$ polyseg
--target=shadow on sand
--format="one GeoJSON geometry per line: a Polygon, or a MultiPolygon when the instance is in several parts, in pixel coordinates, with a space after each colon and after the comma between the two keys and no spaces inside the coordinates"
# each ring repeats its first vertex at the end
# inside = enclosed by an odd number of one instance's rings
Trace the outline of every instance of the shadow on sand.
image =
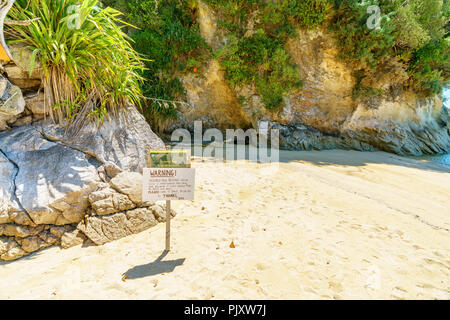
{"type": "Polygon", "coordinates": [[[447,173],[450,172],[450,168],[448,166],[434,162],[429,159],[417,157],[407,157],[379,151],[377,152],[363,152],[348,150],[335,150],[313,151],[290,151],[280,150],[280,162],[284,163],[301,162],[310,163],[317,166],[330,166],[361,167],[370,164],[386,164],[394,166],[399,166],[417,169],[421,170],[447,173]]]}
{"type": "Polygon", "coordinates": [[[185,262],[185,258],[174,260],[166,261],[162,261],[163,258],[166,257],[169,252],[165,250],[156,260],[148,264],[133,267],[133,268],[128,270],[124,275],[129,279],[137,279],[160,274],[173,272],[176,267],[181,266],[185,262]]]}
{"type": "MultiPolygon", "coordinates": [[[[309,163],[318,166],[362,167],[371,164],[384,164],[411,168],[428,171],[450,173],[450,167],[447,163],[450,155],[438,155],[434,158],[440,157],[446,161],[434,161],[431,156],[427,157],[420,157],[404,156],[378,151],[365,152],[349,150],[343,150],[338,149],[334,150],[310,151],[300,151],[280,150],[278,159],[272,159],[271,161],[282,163],[309,163]]],[[[254,154],[261,152],[266,152],[268,156],[271,151],[256,148],[252,146],[244,145],[244,152],[238,153],[236,145],[229,146],[219,147],[216,150],[222,149],[218,157],[214,150],[211,156],[198,157],[193,161],[208,162],[222,162],[225,155],[228,157],[227,153],[231,148],[232,161],[253,159],[250,155],[252,149],[254,154]]],[[[195,157],[194,147],[192,147],[192,153],[195,157]]],[[[209,155],[214,148],[208,151],[209,155]]],[[[203,152],[205,152],[205,148],[202,148],[203,152]]],[[[256,162],[252,160],[249,162],[256,162]]]]}

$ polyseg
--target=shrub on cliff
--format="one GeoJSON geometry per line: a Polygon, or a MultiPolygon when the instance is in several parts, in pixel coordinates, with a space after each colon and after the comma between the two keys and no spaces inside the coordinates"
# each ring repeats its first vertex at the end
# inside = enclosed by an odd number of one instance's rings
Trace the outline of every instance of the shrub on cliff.
{"type": "Polygon", "coordinates": [[[232,86],[241,85],[249,85],[254,86],[266,108],[272,111],[279,111],[284,104],[283,97],[302,85],[301,76],[297,66],[293,63],[290,55],[285,47],[288,38],[296,36],[295,27],[301,27],[311,29],[316,28],[324,24],[331,5],[330,0],[286,0],[274,1],[252,0],[248,1],[240,0],[228,0],[224,1],[212,0],[205,1],[216,10],[219,17],[219,25],[229,33],[230,41],[221,49],[216,54],[226,73],[226,78],[232,86]],[[249,30],[249,21],[253,22],[253,30],[249,30]]]}
{"type": "Polygon", "coordinates": [[[146,80],[142,85],[143,94],[147,98],[143,110],[146,118],[154,128],[163,128],[165,121],[175,117],[176,113],[173,103],[158,103],[155,98],[170,101],[184,97],[184,89],[178,77],[180,73],[187,72],[199,67],[210,53],[210,49],[200,34],[195,15],[196,1],[189,1],[167,0],[162,1],[148,0],[106,0],[103,4],[114,6],[124,11],[126,20],[140,28],[133,31],[131,36],[134,41],[134,47],[139,53],[152,60],[145,63],[146,69],[143,75],[146,80]]]}
{"type": "Polygon", "coordinates": [[[389,61],[400,61],[405,65],[404,69],[408,72],[410,78],[404,85],[428,95],[440,92],[442,85],[448,78],[448,41],[445,37],[445,28],[448,21],[448,0],[412,0],[408,1],[390,0],[362,1],[358,0],[335,0],[335,12],[330,27],[336,37],[341,49],[341,56],[347,61],[356,63],[369,75],[379,72],[378,67],[389,61]],[[381,19],[379,28],[369,29],[367,23],[372,15],[366,11],[370,5],[378,5],[380,9],[381,19]]]}
{"type": "Polygon", "coordinates": [[[300,74],[296,67],[292,62],[288,53],[283,47],[283,42],[275,38],[267,36],[264,31],[261,29],[251,36],[240,39],[233,37],[225,47],[218,51],[217,55],[226,73],[226,78],[232,86],[247,84],[254,84],[256,89],[267,109],[272,110],[276,110],[283,102],[283,96],[288,93],[293,89],[301,86],[300,74]]]}
{"type": "Polygon", "coordinates": [[[140,57],[130,45],[128,36],[124,34],[118,25],[120,12],[111,8],[101,9],[97,0],[87,0],[80,2],[76,0],[17,0],[16,4],[10,12],[10,17],[16,20],[39,19],[28,26],[13,25],[6,32],[8,37],[15,42],[21,43],[34,52],[30,66],[30,73],[34,69],[36,58],[40,61],[42,68],[43,85],[47,103],[55,120],[74,119],[78,114],[78,122],[91,115],[101,118],[108,112],[114,112],[130,103],[139,104],[141,97],[140,82],[142,78],[139,73],[143,68],[140,57]]]}
{"type": "MultiPolygon", "coordinates": [[[[327,26],[335,36],[340,47],[340,56],[346,61],[365,73],[361,76],[377,77],[377,73],[382,73],[385,66],[390,64],[403,65],[399,79],[404,79],[403,74],[408,74],[410,79],[402,84],[428,95],[439,93],[442,85],[448,78],[448,42],[445,38],[446,24],[449,28],[449,0],[370,0],[282,0],[274,1],[252,0],[203,0],[216,10],[220,26],[229,32],[231,37],[244,42],[249,33],[249,21],[253,21],[253,27],[262,29],[268,37],[281,42],[281,48],[288,37],[295,36],[295,28],[313,29],[327,26]],[[379,6],[381,22],[379,28],[369,29],[367,22],[374,18],[373,13],[368,12],[368,8],[374,5],[379,6]]],[[[233,85],[236,79],[242,79],[247,83],[257,84],[253,76],[244,76],[252,60],[241,63],[246,54],[232,47],[236,43],[232,41],[222,50],[228,53],[220,60],[227,73],[227,77],[233,85]]],[[[275,83],[264,81],[275,97],[290,90],[289,85],[284,92],[277,89],[275,83]]],[[[377,88],[361,88],[364,90],[357,90],[360,94],[382,92],[377,88]]],[[[259,47],[264,49],[264,42],[259,42],[259,47]]],[[[282,101],[278,97],[273,101],[282,101]]],[[[272,103],[268,109],[274,109],[272,103]]],[[[272,77],[276,83],[278,79],[272,77]]],[[[260,84],[264,80],[259,79],[260,84]]]]}
{"type": "MultiPolygon", "coordinates": [[[[296,37],[296,29],[327,29],[333,33],[340,48],[341,57],[358,71],[354,97],[379,95],[386,93],[378,87],[377,79],[387,70],[393,73],[395,92],[402,87],[417,90],[429,96],[440,91],[442,85],[448,78],[448,42],[445,38],[445,27],[449,28],[449,0],[279,0],[275,1],[257,0],[201,0],[213,10],[217,23],[227,41],[215,54],[225,72],[225,76],[231,86],[253,85],[267,108],[272,111],[282,110],[284,97],[301,84],[301,75],[293,63],[285,46],[289,37],[296,37]],[[381,11],[381,23],[378,29],[369,29],[367,23],[372,17],[366,10],[372,5],[378,5],[381,11]]],[[[155,61],[147,64],[148,70],[144,76],[150,80],[143,85],[146,96],[170,100],[184,96],[183,87],[176,77],[182,72],[197,70],[201,73],[200,67],[209,55],[207,47],[201,38],[197,21],[198,0],[104,0],[105,4],[114,5],[118,8],[125,8],[127,21],[138,24],[141,29],[133,33],[133,37],[136,41],[135,47],[138,51],[147,55],[155,61]]],[[[160,109],[152,102],[146,117],[151,122],[162,115],[167,118],[176,116],[173,109],[160,109]]]]}

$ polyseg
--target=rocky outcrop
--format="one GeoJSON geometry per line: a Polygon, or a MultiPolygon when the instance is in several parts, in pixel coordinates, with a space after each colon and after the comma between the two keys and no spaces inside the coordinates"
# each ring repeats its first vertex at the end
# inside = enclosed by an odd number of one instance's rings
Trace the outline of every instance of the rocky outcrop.
{"type": "Polygon", "coordinates": [[[23,97],[22,92],[19,87],[14,85],[4,77],[0,76],[0,131],[6,129],[19,118],[19,115],[24,112],[25,106],[25,101],[23,97]]]}
{"type": "Polygon", "coordinates": [[[11,45],[10,50],[14,61],[2,67],[6,77],[0,77],[0,260],[14,260],[55,244],[66,248],[86,242],[99,245],[149,228],[159,223],[159,212],[164,209],[153,203],[144,203],[137,189],[142,188],[141,169],[146,166],[146,154],[148,149],[157,150],[165,149],[164,143],[154,134],[142,115],[132,106],[112,116],[107,116],[101,124],[86,122],[81,130],[75,134],[68,132],[65,126],[55,124],[49,120],[48,112],[41,86],[41,68],[38,60],[32,75],[29,70],[31,51],[19,45],[11,45]]]}
{"type": "Polygon", "coordinates": [[[100,126],[92,122],[88,122],[73,139],[65,138],[65,128],[49,124],[43,125],[39,124],[35,125],[44,135],[48,140],[82,152],[88,155],[99,163],[105,163],[109,161],[124,170],[128,171],[141,172],[142,168],[146,166],[147,157],[146,153],[148,149],[155,150],[165,150],[165,145],[162,141],[151,129],[149,125],[141,114],[134,107],[130,107],[114,117],[106,117],[100,126]]]}
{"type": "Polygon", "coordinates": [[[13,43],[10,47],[12,61],[3,66],[0,78],[0,260],[14,260],[53,245],[60,245],[63,249],[84,243],[99,245],[148,229],[162,221],[160,215],[164,209],[156,204],[142,202],[142,168],[146,166],[147,150],[165,150],[165,144],[155,135],[142,115],[132,105],[111,116],[105,116],[101,124],[86,120],[80,131],[73,132],[63,125],[58,125],[50,121],[44,93],[41,86],[42,68],[38,60],[34,62],[35,68],[30,75],[30,62],[34,55],[23,45],[13,43]]]}
{"type": "Polygon", "coordinates": [[[380,150],[405,155],[418,155],[450,152],[450,124],[448,120],[448,112],[439,97],[425,98],[413,92],[401,90],[402,84],[407,78],[402,73],[398,63],[391,63],[384,66],[385,70],[366,79],[364,85],[378,89],[381,93],[365,98],[354,98],[353,93],[355,86],[355,66],[349,66],[338,58],[338,50],[334,40],[329,34],[322,30],[308,31],[298,30],[298,37],[290,40],[287,45],[295,63],[299,66],[304,82],[303,89],[286,97],[286,104],[281,118],[269,120],[276,122],[278,127],[282,128],[282,144],[285,148],[303,150],[340,148],[362,150],[380,150]]]}
{"type": "Polygon", "coordinates": [[[12,58],[13,58],[11,62],[4,66],[4,70],[8,78],[12,83],[20,88],[24,92],[32,92],[37,91],[41,85],[41,74],[43,71],[39,59],[36,59],[34,63],[34,69],[30,75],[30,61],[33,56],[33,52],[27,48],[22,44],[16,43],[8,45],[12,58]]]}
{"type": "MultiPolygon", "coordinates": [[[[301,150],[318,150],[339,148],[361,150],[380,150],[405,155],[418,155],[450,152],[450,125],[448,121],[448,109],[444,108],[440,97],[425,98],[412,91],[403,91],[402,84],[408,78],[399,62],[387,62],[381,72],[363,80],[362,85],[379,90],[375,95],[364,98],[355,98],[354,91],[357,80],[356,75],[359,67],[345,63],[339,57],[339,51],[333,36],[325,30],[297,30],[297,37],[291,39],[287,42],[286,47],[300,71],[303,88],[292,92],[284,98],[284,106],[275,113],[267,110],[253,87],[249,85],[239,87],[229,88],[218,62],[213,58],[199,70],[198,74],[186,74],[181,76],[191,107],[181,110],[180,121],[173,127],[182,126],[192,130],[194,121],[203,121],[203,128],[258,128],[262,121],[269,122],[273,128],[280,129],[281,139],[280,143],[283,148],[301,150]]],[[[215,51],[227,42],[226,36],[217,25],[218,19],[213,10],[200,1],[198,19],[201,35],[215,51]]],[[[248,36],[251,32],[252,19],[249,19],[248,36]]]]}
{"type": "MultiPolygon", "coordinates": [[[[440,154],[450,152],[450,122],[449,110],[445,108],[440,108],[440,114],[435,114],[436,110],[432,107],[436,102],[430,99],[428,103],[416,109],[404,110],[410,112],[411,119],[421,119],[417,121],[408,119],[403,121],[386,118],[384,114],[379,116],[371,115],[362,116],[355,111],[355,116],[345,121],[336,133],[325,133],[312,126],[307,126],[299,124],[289,124],[285,125],[269,121],[269,128],[280,130],[281,148],[295,150],[317,150],[338,148],[365,151],[381,150],[393,153],[405,155],[440,154]]],[[[363,113],[368,111],[363,109],[363,113]]]]}
{"type": "Polygon", "coordinates": [[[131,106],[116,117],[106,119],[102,125],[89,124],[74,138],[67,137],[64,132],[66,128],[54,124],[47,120],[36,121],[30,124],[0,132],[0,259],[13,260],[50,246],[58,244],[65,248],[85,242],[101,244],[150,228],[160,222],[159,213],[163,208],[153,203],[143,203],[141,194],[142,182],[141,170],[146,164],[146,152],[150,149],[160,150],[165,149],[165,145],[152,131],[142,116],[131,106]]]}
{"type": "MultiPolygon", "coordinates": [[[[7,260],[13,260],[53,245],[60,244],[62,248],[67,248],[81,244],[88,240],[96,245],[100,245],[133,234],[141,232],[156,225],[161,221],[160,216],[164,210],[161,206],[154,204],[142,204],[138,207],[124,194],[114,190],[109,183],[101,181],[98,177],[93,176],[91,181],[87,181],[78,186],[78,190],[68,194],[53,202],[47,198],[41,199],[38,195],[36,199],[41,203],[48,202],[46,208],[55,208],[51,215],[46,212],[40,214],[35,210],[23,208],[21,212],[26,218],[21,220],[14,217],[17,208],[2,209],[2,216],[6,218],[0,223],[0,259],[7,260]]],[[[123,177],[130,175],[129,179],[134,178],[140,173],[122,172],[123,177]]],[[[70,179],[66,179],[69,184],[70,179]]]]}
{"type": "Polygon", "coordinates": [[[82,152],[45,139],[39,132],[40,127],[31,125],[16,128],[10,131],[0,133],[0,149],[8,159],[15,166],[16,174],[14,180],[15,186],[14,195],[17,200],[16,205],[9,210],[25,210],[35,224],[44,224],[61,225],[79,222],[88,204],[86,196],[91,192],[91,183],[100,181],[96,169],[82,152]],[[75,208],[71,206],[76,204],[72,201],[77,201],[75,208]]]}
{"type": "Polygon", "coordinates": [[[182,114],[181,122],[176,123],[172,128],[176,128],[182,126],[192,130],[194,121],[202,121],[205,127],[216,127],[220,129],[224,129],[232,127],[245,128],[251,126],[251,120],[242,108],[235,93],[226,82],[224,73],[221,69],[218,61],[212,59],[202,70],[202,76],[198,76],[194,74],[187,74],[182,77],[182,82],[187,94],[188,101],[192,107],[185,107],[181,110],[182,114]]]}
{"type": "Polygon", "coordinates": [[[151,209],[145,208],[137,208],[137,209],[106,216],[97,216],[87,217],[84,223],[80,224],[77,228],[93,242],[97,245],[101,245],[135,233],[141,232],[158,224],[158,223],[151,209]]]}

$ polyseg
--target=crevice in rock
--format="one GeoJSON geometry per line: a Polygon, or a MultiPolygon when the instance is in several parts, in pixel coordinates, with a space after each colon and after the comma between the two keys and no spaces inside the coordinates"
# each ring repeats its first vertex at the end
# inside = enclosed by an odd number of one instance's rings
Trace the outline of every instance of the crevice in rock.
{"type": "Polygon", "coordinates": [[[29,219],[34,223],[36,222],[32,219],[32,218],[28,212],[23,206],[17,195],[17,190],[16,179],[19,173],[20,168],[19,167],[17,163],[10,158],[8,156],[4,151],[0,149],[0,153],[15,167],[15,173],[12,181],[13,183],[14,188],[12,196],[19,207],[19,209],[26,213],[27,214],[29,219]]]}
{"type": "Polygon", "coordinates": [[[105,164],[106,161],[94,153],[76,147],[59,137],[55,137],[45,133],[44,131],[35,130],[46,140],[50,142],[56,143],[63,146],[80,152],[86,154],[84,155],[88,156],[88,162],[90,157],[94,159],[102,165],[105,164]]]}

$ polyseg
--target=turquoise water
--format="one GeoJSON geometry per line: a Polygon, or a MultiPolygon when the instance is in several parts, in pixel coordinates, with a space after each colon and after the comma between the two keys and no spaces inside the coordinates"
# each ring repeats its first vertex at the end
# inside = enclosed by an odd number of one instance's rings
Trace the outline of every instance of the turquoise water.
{"type": "MultiPolygon", "coordinates": [[[[445,154],[447,155],[424,156],[420,157],[413,157],[411,158],[422,160],[426,160],[437,164],[446,168],[450,170],[450,154],[445,154]]],[[[445,107],[447,107],[450,111],[450,88],[445,88],[443,91],[443,98],[445,107]]]]}
{"type": "Polygon", "coordinates": [[[444,105],[449,109],[450,109],[450,88],[447,88],[443,90],[444,105]]]}
{"type": "Polygon", "coordinates": [[[447,155],[428,156],[416,157],[413,158],[415,159],[426,160],[437,164],[446,168],[450,170],[450,154],[445,154],[447,155]]]}
{"type": "MultiPolygon", "coordinates": [[[[450,154],[446,154],[448,155],[435,156],[423,157],[424,159],[432,161],[441,165],[443,165],[450,169],[450,154]]],[[[450,108],[450,88],[446,88],[443,92],[444,104],[449,110],[450,108]]]]}

